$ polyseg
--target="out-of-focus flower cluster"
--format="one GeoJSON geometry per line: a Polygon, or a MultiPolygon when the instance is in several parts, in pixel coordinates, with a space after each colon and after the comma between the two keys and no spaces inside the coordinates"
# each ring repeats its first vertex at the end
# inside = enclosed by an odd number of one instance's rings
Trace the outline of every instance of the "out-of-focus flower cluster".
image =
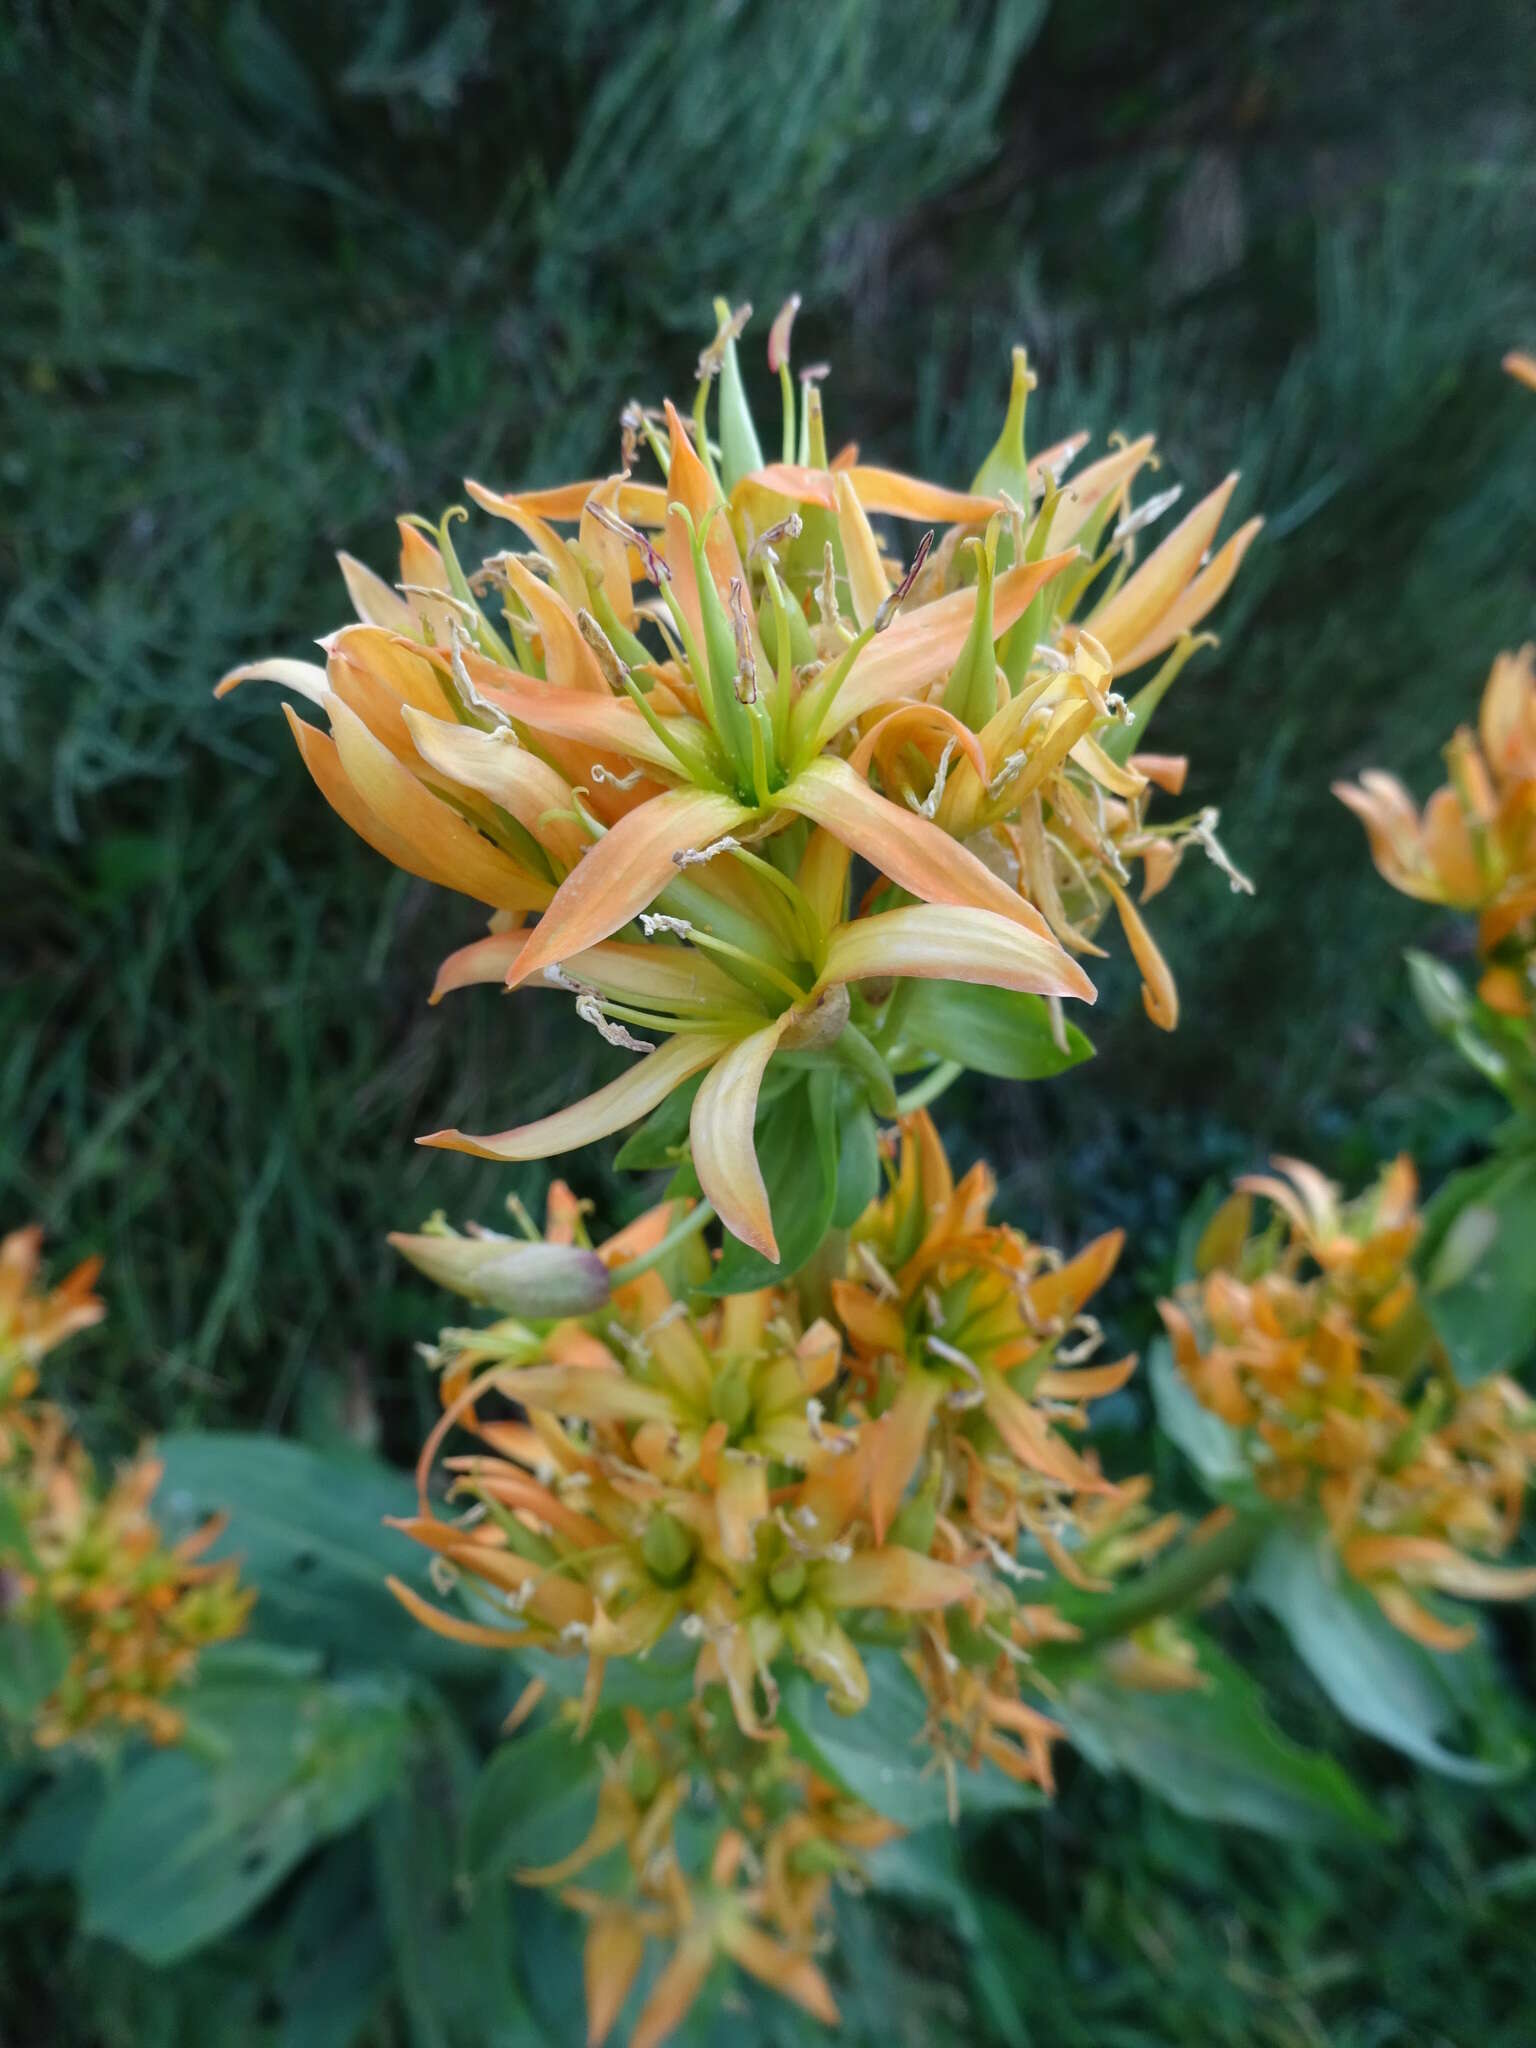
{"type": "Polygon", "coordinates": [[[1530,1018],[1536,1008],[1536,647],[1496,658],[1483,693],[1476,730],[1460,727],[1445,750],[1449,778],[1419,812],[1402,783],[1382,770],[1367,770],[1356,783],[1336,783],[1335,792],[1364,822],[1377,868],[1394,887],[1418,899],[1478,914],[1477,940],[1482,972],[1477,993],[1488,1006],[1506,1017],[1530,1018]]]}
{"type": "Polygon", "coordinates": [[[594,1821],[586,1838],[556,1863],[514,1873],[525,1884],[559,1887],[562,1900],[586,1917],[585,1985],[591,2048],[606,2039],[642,1967],[648,1942],[668,1952],[629,2034],[631,2048],[654,2048],[681,2024],[718,1959],[727,1959],[830,2025],[838,2022],[837,2006],[814,1957],[829,1943],[828,1910],[834,1880],[860,1881],[862,1856],[900,1831],[817,1776],[781,1740],[753,1741],[701,1701],[648,1716],[625,1709],[626,1742],[616,1754],[604,1753],[594,1821]]]}
{"type": "Polygon", "coordinates": [[[173,1547],[165,1544],[149,1509],[161,1474],[153,1458],[142,1457],[105,1484],[56,1405],[34,1398],[38,1364],[53,1347],[100,1320],[104,1306],[92,1290],[98,1262],[83,1263],[51,1291],[39,1284],[41,1231],[29,1227],[0,1240],[0,1617],[35,1636],[59,1669],[25,1731],[39,1746],[52,1746],[108,1728],[135,1729],[162,1743],[177,1740],[184,1724],[173,1691],[189,1677],[200,1648],[240,1633],[253,1595],[238,1589],[235,1566],[198,1561],[219,1530],[213,1521],[173,1547]]]}
{"type": "Polygon", "coordinates": [[[1474,1631],[1425,1602],[1424,1591],[1473,1599],[1525,1598],[1536,1590],[1536,1572],[1493,1565],[1516,1537],[1536,1449],[1536,1406],[1517,1384],[1501,1376],[1459,1385],[1422,1307],[1409,1261],[1420,1230],[1413,1165],[1400,1157],[1367,1192],[1348,1202],[1314,1167],[1278,1160],[1276,1175],[1245,1178],[1205,1232],[1196,1262],[1202,1276],[1161,1307],[1178,1366],[1200,1402],[1242,1434],[1251,1449],[1253,1478],[1272,1499],[1320,1514],[1343,1562],[1398,1627],[1437,1650],[1461,1648],[1474,1631]],[[1254,1197],[1273,1205],[1265,1228],[1252,1231],[1254,1197]]]}
{"type": "Polygon", "coordinates": [[[863,464],[853,446],[830,454],[818,369],[790,373],[791,302],[772,324],[767,357],[782,390],[782,446],[769,460],[747,402],[736,344],[749,310],[719,307],[719,331],[701,358],[691,419],[630,404],[621,419],[620,469],[607,478],[513,496],[470,483],[476,504],[514,527],[521,545],[461,567],[453,521],[402,520],[399,582],[392,587],[349,557],[341,565],[359,619],[326,639],[324,665],[277,658],[234,671],[220,688],[257,676],[291,687],[322,709],[331,732],[288,715],[307,767],[341,817],[395,864],[491,907],[491,932],[445,961],[436,994],[477,982],[563,989],[588,1025],[648,1057],[587,1101],[490,1137],[443,1131],[428,1141],[512,1161],[552,1155],[630,1125],[698,1073],[691,1151],[705,1195],[738,1238],[774,1256],[774,1231],[753,1147],[753,1108],[776,1053],[833,1049],[868,1078],[901,1050],[893,990],[912,976],[1092,1000],[1080,962],[1110,908],[1124,926],[1155,1022],[1174,1025],[1175,984],[1130,894],[1138,862],[1144,900],[1167,884],[1186,844],[1200,844],[1242,888],[1204,812],[1153,825],[1150,796],[1182,787],[1184,761],[1144,750],[1149,721],[1235,574],[1259,521],[1215,541],[1236,479],[1219,485],[1140,563],[1141,535],[1170,510],[1176,491],[1132,502],[1156,451],[1145,435],[1072,473],[1083,434],[1027,457],[1023,429],[1032,373],[1017,350],[1005,427],[966,491],[863,464]],[[1128,700],[1117,685],[1147,669],[1152,675],[1128,700]]]}
{"type": "MultiPolygon", "coordinates": [[[[1142,1484],[1112,1485],[1070,1436],[1084,1427],[1089,1402],[1124,1384],[1135,1360],[1090,1364],[1100,1334],[1085,1305],[1114,1264],[1120,1239],[1111,1234],[1069,1262],[986,1218],[992,1180],[980,1166],[956,1187],[931,1123],[921,1112],[905,1120],[888,1151],[889,1191],[852,1230],[845,1271],[712,1300],[710,1255],[695,1237],[653,1265],[680,1205],[663,1204],[596,1251],[612,1280],[609,1298],[586,1315],[446,1332],[438,1351],[444,1413],[422,1455],[420,1513],[405,1526],[451,1568],[442,1582],[464,1595],[455,1612],[435,1608],[401,1585],[399,1596],[429,1624],[472,1642],[570,1652],[587,1658],[586,1713],[595,1711],[609,1660],[650,1654],[673,1629],[692,1646],[691,1683],[724,1683],[740,1728],[756,1736],[771,1728],[783,1669],[799,1665],[843,1712],[859,1712],[870,1696],[859,1640],[903,1649],[929,1692],[935,1749],[965,1764],[988,1758],[1017,1777],[1048,1786],[1054,1723],[1025,1700],[1032,1647],[1073,1632],[1020,1589],[1049,1566],[1078,1586],[1100,1586],[1166,1541],[1173,1523],[1148,1519],[1142,1484]],[[481,1449],[445,1458],[455,1515],[444,1517],[428,1495],[432,1464],[455,1426],[477,1435],[481,1449]],[[819,1286],[825,1312],[804,1306],[819,1286]]],[[[502,1240],[449,1239],[458,1285],[475,1294],[473,1245],[488,1263],[503,1260],[502,1240]]],[[[557,1184],[546,1238],[557,1243],[582,1233],[580,1206],[557,1184]]],[[[438,1277],[446,1271],[441,1234],[395,1242],[438,1277]]]]}

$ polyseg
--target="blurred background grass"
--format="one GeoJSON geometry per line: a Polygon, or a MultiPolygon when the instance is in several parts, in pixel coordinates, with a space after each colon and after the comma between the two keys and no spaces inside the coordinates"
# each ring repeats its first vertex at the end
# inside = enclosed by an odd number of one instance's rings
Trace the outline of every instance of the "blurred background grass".
{"type": "MultiPolygon", "coordinates": [[[[1498,373],[1504,347],[1536,342],[1536,36],[1525,0],[1457,11],[1401,0],[1049,7],[1040,0],[826,0],[774,6],[593,0],[504,11],[481,0],[19,5],[0,24],[0,862],[0,1225],[40,1217],[60,1255],[104,1251],[113,1316],[64,1366],[103,1447],[176,1423],[248,1422],[413,1448],[426,1397],[409,1348],[439,1320],[435,1298],[398,1274],[381,1238],[438,1206],[493,1221],[510,1177],[409,1143],[423,1127],[514,1121],[591,1082],[610,1055],[486,994],[427,1011],[432,965],[475,921],[381,864],[322,808],[259,689],[215,709],[209,687],[237,659],[303,647],[341,617],[337,546],[388,566],[395,510],[452,502],[464,475],[537,483],[610,465],[622,400],[685,390],[717,290],[770,311],[791,288],[807,298],[796,348],[830,357],[833,435],[963,482],[997,429],[1011,341],[1027,340],[1041,375],[1030,435],[1156,427],[1171,476],[1199,489],[1240,465],[1238,513],[1269,516],[1207,655],[1171,699],[1159,744],[1187,749],[1256,900],[1190,864],[1159,910],[1186,1011],[1176,1039],[1152,1033],[1126,976],[1107,977],[1091,1066],[1044,1088],[946,1097],[944,1121],[997,1158],[1010,1215],[1061,1240],[1113,1220],[1133,1231],[1126,1314],[1164,1274],[1179,1216],[1209,1178],[1282,1147],[1358,1179],[1379,1152],[1408,1143],[1434,1178],[1477,1142],[1487,1113],[1408,1012],[1401,945],[1458,943],[1380,885],[1328,780],[1377,761],[1424,783],[1498,647],[1532,633],[1536,408],[1498,373]]],[[[1355,1880],[1249,1844],[1213,1849],[1125,1792],[1066,1802],[1005,1885],[1067,1889],[1034,1964],[1080,2017],[1040,2040],[1469,2041],[1457,1977],[1479,1970],[1478,2041],[1507,2040],[1511,1976],[1534,1961],[1511,1903],[1529,1895],[1533,1825],[1435,1790],[1413,1809],[1439,1901],[1417,1937],[1424,1968],[1394,1991],[1353,1951],[1355,1880]],[[1236,1958],[1210,1902],[1263,1879],[1272,1955],[1236,1958]],[[1355,1958],[1277,2007],[1263,1985],[1307,1953],[1355,1958]],[[1107,1876],[1090,1831],[1134,1837],[1138,1856],[1107,1876]]],[[[1356,1877],[1379,1928],[1411,1911],[1399,1872],[1356,1877]]],[[[591,1154],[569,1168],[580,1190],[629,1200],[591,1154]]]]}

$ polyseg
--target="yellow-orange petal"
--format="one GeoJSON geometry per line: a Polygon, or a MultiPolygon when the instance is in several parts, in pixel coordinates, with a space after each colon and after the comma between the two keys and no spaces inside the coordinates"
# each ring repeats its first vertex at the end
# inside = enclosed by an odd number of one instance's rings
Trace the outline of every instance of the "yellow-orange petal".
{"type": "Polygon", "coordinates": [[[1172,646],[1183,632],[1190,631],[1213,609],[1229,588],[1244,557],[1265,522],[1261,517],[1253,517],[1233,533],[1146,636],[1116,660],[1116,674],[1124,676],[1172,646]]]}
{"type": "MultiPolygon", "coordinates": [[[[774,802],[822,825],[897,884],[922,900],[992,910],[1054,944],[1048,925],[1036,909],[937,825],[899,808],[876,793],[842,760],[827,756],[812,763],[781,792],[774,802]]],[[[1068,960],[1062,990],[1090,1003],[1095,998],[1092,984],[1076,964],[1068,960]]]]}
{"type": "MultiPolygon", "coordinates": [[[[974,587],[955,591],[915,609],[903,611],[885,631],[875,636],[857,657],[817,735],[818,745],[871,710],[897,699],[915,695],[944,676],[958,658],[969,632],[978,593],[974,587]]],[[[999,636],[1020,616],[1038,590],[1076,555],[1075,548],[1035,561],[1018,564],[993,582],[994,629],[999,636]]]]}
{"type": "Polygon", "coordinates": [[[326,707],[343,769],[362,801],[450,887],[496,908],[523,911],[548,903],[553,892],[493,845],[423,786],[370,731],[352,709],[333,694],[326,707]]]}
{"type": "Polygon", "coordinates": [[[731,1233],[775,1263],[780,1258],[766,1188],[754,1147],[754,1127],[759,1091],[768,1063],[798,1013],[790,1009],[770,1024],[739,1041],[712,1067],[695,1098],[690,1119],[690,1154],[704,1194],[731,1233]]]}
{"type": "Polygon", "coordinates": [[[753,814],[732,797],[689,788],[664,793],[626,814],[586,853],[560,886],[516,964],[508,985],[517,986],[536,973],[608,937],[649,905],[676,872],[675,855],[702,848],[733,832],[753,814]]]}
{"type": "Polygon", "coordinates": [[[1238,479],[1235,471],[1193,508],[1120,588],[1098,605],[1084,622],[1116,662],[1147,639],[1184,592],[1214,537],[1238,479]]]}
{"type": "Polygon", "coordinates": [[[858,1554],[843,1562],[826,1565],[819,1570],[816,1583],[818,1597],[833,1608],[887,1608],[899,1611],[928,1611],[975,1597],[979,1587],[966,1570],[898,1545],[894,1545],[858,1554]]]}
{"type": "Polygon", "coordinates": [[[1054,940],[1046,940],[1011,917],[990,909],[925,903],[853,920],[837,929],[827,950],[821,983],[846,982],[889,976],[962,981],[1045,995],[1077,994],[1086,978],[1054,940]]]}
{"type": "Polygon", "coordinates": [[[735,1041],[730,1034],[699,1033],[675,1036],[613,1081],[577,1103],[533,1122],[497,1134],[474,1136],[452,1129],[426,1135],[416,1141],[424,1146],[461,1151],[483,1158],[517,1162],[552,1156],[608,1136],[647,1115],[682,1082],[712,1063],[735,1041]]]}
{"type": "Polygon", "coordinates": [[[1177,988],[1170,970],[1154,939],[1125,890],[1105,873],[1100,878],[1111,897],[1141,976],[1144,1006],[1151,1021],[1160,1029],[1171,1032],[1177,1026],[1179,1014],[1177,988]]]}
{"type": "Polygon", "coordinates": [[[521,746],[509,734],[501,740],[474,727],[431,716],[408,706],[402,716],[420,757],[450,781],[483,794],[511,814],[530,835],[566,866],[573,865],[589,842],[572,814],[572,793],[566,780],[529,749],[521,746]]]}

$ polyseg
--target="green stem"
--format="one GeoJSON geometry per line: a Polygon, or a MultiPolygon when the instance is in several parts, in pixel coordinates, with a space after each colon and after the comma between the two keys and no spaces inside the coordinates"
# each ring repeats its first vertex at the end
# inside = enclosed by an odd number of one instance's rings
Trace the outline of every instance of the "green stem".
{"type": "Polygon", "coordinates": [[[920,1081],[897,1097],[897,1108],[900,1114],[908,1114],[927,1106],[952,1085],[966,1071],[959,1062],[944,1061],[930,1070],[920,1081]]]}
{"type": "Polygon", "coordinates": [[[709,1201],[701,1199],[685,1212],[681,1219],[669,1228],[660,1241],[648,1251],[614,1269],[610,1276],[611,1287],[616,1289],[640,1277],[663,1261],[675,1249],[709,1224],[715,1218],[715,1211],[709,1201]]]}
{"type": "Polygon", "coordinates": [[[1125,1635],[1159,1616],[1191,1606],[1213,1583],[1244,1567],[1274,1524],[1268,1510],[1238,1511],[1234,1519],[1202,1541],[1187,1543],[1117,1592],[1084,1599],[1080,1608],[1074,1603],[1072,1618],[1081,1629],[1084,1643],[1125,1635]]]}

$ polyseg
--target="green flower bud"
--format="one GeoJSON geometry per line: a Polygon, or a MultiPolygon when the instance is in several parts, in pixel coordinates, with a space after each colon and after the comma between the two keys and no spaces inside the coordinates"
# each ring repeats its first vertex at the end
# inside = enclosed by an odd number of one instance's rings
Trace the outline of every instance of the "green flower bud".
{"type": "Polygon", "coordinates": [[[463,1237],[449,1230],[417,1234],[391,1233],[389,1243],[426,1277],[472,1302],[530,1320],[551,1320],[589,1314],[605,1304],[611,1291],[607,1269],[595,1253],[576,1247],[518,1240],[487,1232],[463,1237]]]}
{"type": "Polygon", "coordinates": [[[693,1567],[694,1545],[692,1537],[680,1521],[668,1512],[662,1511],[650,1518],[642,1539],[642,1554],[648,1571],[658,1584],[670,1590],[680,1586],[688,1577],[693,1567]]]}

